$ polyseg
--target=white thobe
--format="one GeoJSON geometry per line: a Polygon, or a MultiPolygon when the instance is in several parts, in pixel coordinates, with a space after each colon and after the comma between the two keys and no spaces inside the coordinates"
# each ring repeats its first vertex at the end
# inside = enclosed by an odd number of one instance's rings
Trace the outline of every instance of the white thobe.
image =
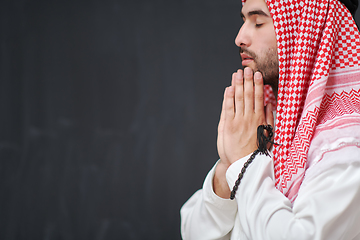
{"type": "MultiPolygon", "coordinates": [[[[307,169],[306,173],[296,199],[293,203],[275,188],[273,163],[272,158],[264,155],[257,155],[254,160],[248,167],[241,181],[234,200],[220,198],[213,191],[212,185],[216,164],[204,180],[203,188],[195,193],[183,206],[181,210],[181,233],[184,240],[236,239],[247,240],[285,239],[289,240],[300,239],[316,239],[337,240],[360,239],[360,148],[355,146],[348,146],[332,152],[328,152],[323,156],[323,160],[307,169]]],[[[248,156],[233,163],[226,172],[226,179],[231,190],[245,161],[250,157],[248,156]]]]}

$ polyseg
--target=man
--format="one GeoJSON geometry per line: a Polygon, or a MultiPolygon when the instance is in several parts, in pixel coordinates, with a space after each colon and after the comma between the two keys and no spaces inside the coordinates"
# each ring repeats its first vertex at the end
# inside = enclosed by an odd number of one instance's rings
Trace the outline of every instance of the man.
{"type": "MultiPolygon", "coordinates": [[[[184,240],[218,239],[360,239],[360,39],[360,35],[349,10],[354,10],[349,3],[355,3],[357,7],[357,1],[347,1],[348,10],[339,0],[247,0],[244,4],[241,12],[244,22],[235,41],[240,50],[244,71],[239,70],[232,76],[232,85],[225,90],[222,110],[218,130],[218,151],[220,158],[206,178],[202,189],[196,192],[184,205],[181,210],[181,232],[184,240]],[[277,96],[275,134],[270,156],[257,153],[257,126],[262,125],[274,125],[272,107],[269,103],[264,111],[263,83],[270,85],[277,96]],[[229,199],[230,195],[235,196],[234,200],[229,199]]],[[[264,134],[272,132],[268,127],[264,134]]]]}

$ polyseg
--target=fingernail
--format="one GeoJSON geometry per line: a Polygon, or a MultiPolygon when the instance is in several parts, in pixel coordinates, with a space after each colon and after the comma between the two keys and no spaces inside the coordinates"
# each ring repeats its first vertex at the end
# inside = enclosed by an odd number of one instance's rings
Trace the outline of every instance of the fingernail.
{"type": "Polygon", "coordinates": [[[229,86],[228,89],[229,93],[232,93],[234,91],[234,87],[233,86],[229,86]]]}
{"type": "Polygon", "coordinates": [[[251,76],[252,73],[252,69],[250,67],[246,67],[244,70],[244,74],[247,76],[251,76]]]}
{"type": "Polygon", "coordinates": [[[257,79],[261,79],[262,76],[260,72],[257,72],[254,74],[254,78],[257,79]]]}
{"type": "Polygon", "coordinates": [[[236,76],[236,80],[239,81],[241,80],[242,82],[243,78],[243,74],[242,71],[238,71],[236,76]]]}

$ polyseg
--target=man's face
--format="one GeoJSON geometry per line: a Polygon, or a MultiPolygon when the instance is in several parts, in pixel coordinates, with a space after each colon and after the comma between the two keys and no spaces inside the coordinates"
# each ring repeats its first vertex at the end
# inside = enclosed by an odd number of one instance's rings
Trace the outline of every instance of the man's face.
{"type": "Polygon", "coordinates": [[[276,35],[274,29],[273,21],[267,6],[264,0],[247,0],[242,9],[241,15],[244,21],[244,23],[239,32],[235,40],[236,45],[240,47],[240,51],[243,67],[248,67],[252,68],[254,72],[259,71],[262,73],[265,84],[269,84],[274,88],[272,89],[277,91],[279,70],[276,35]]]}

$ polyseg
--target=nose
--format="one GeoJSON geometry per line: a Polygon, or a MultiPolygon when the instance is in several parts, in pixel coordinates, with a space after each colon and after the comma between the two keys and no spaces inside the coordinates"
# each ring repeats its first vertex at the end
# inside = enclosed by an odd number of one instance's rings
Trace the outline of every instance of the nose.
{"type": "Polygon", "coordinates": [[[246,27],[245,22],[240,29],[235,39],[235,44],[239,47],[245,46],[248,47],[250,46],[250,40],[249,33],[250,32],[246,31],[246,27]]]}

